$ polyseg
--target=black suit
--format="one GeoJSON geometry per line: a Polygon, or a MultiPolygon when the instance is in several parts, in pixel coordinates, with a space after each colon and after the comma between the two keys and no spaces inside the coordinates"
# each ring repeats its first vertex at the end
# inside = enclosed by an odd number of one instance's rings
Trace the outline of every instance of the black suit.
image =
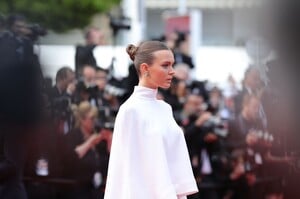
{"type": "Polygon", "coordinates": [[[79,74],[84,65],[89,65],[96,68],[97,64],[96,60],[93,54],[93,51],[96,46],[97,45],[87,45],[85,46],[78,46],[76,47],[75,62],[75,69],[76,75],[80,75],[79,74]]]}
{"type": "Polygon", "coordinates": [[[175,64],[180,63],[184,63],[188,65],[190,69],[193,69],[194,67],[194,65],[191,57],[182,53],[178,52],[175,52],[174,54],[175,60],[175,64]]]}
{"type": "Polygon", "coordinates": [[[23,199],[27,198],[22,181],[23,171],[23,165],[25,157],[25,149],[26,143],[25,139],[27,135],[32,129],[31,127],[38,122],[38,118],[40,118],[41,98],[40,88],[42,81],[42,74],[36,57],[33,52],[33,46],[31,41],[27,39],[18,37],[10,32],[5,32],[0,35],[0,91],[1,95],[0,102],[0,132],[1,130],[0,138],[1,142],[0,146],[2,155],[0,154],[3,158],[2,162],[9,162],[14,170],[13,175],[9,176],[0,186],[0,199],[23,199]]]}
{"type": "Polygon", "coordinates": [[[109,156],[107,150],[106,142],[102,141],[92,149],[89,150],[82,158],[78,158],[75,148],[80,145],[85,141],[83,134],[80,129],[76,128],[65,136],[65,144],[64,142],[65,149],[63,150],[64,154],[64,177],[74,179],[81,185],[75,187],[68,192],[68,198],[73,199],[79,198],[94,199],[99,198],[99,199],[103,197],[103,192],[100,190],[104,187],[94,188],[93,185],[93,180],[95,172],[100,172],[103,177],[103,181],[105,181],[107,173],[109,156]]]}

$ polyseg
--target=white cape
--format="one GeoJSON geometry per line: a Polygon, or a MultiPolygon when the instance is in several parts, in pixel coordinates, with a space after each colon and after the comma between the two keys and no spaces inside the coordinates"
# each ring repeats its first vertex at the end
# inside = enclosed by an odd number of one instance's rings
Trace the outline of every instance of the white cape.
{"type": "Polygon", "coordinates": [[[186,198],[186,196],[198,191],[196,183],[193,174],[183,133],[180,127],[176,123],[173,118],[171,106],[161,100],[156,99],[157,90],[136,86],[133,94],[120,108],[115,123],[112,145],[109,163],[107,182],[104,199],[171,199],[186,198]]]}

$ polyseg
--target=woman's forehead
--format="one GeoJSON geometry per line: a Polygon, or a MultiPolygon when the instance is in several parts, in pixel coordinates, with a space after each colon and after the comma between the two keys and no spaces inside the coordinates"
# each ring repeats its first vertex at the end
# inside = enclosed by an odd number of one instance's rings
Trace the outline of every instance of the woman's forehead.
{"type": "Polygon", "coordinates": [[[154,57],[154,59],[157,59],[161,61],[165,61],[174,62],[174,56],[171,50],[159,50],[157,51],[156,51],[153,53],[154,57]]]}

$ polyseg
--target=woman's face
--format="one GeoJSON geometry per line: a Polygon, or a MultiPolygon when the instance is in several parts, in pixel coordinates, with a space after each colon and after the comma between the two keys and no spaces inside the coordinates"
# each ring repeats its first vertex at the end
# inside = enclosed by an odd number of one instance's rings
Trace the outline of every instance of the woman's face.
{"type": "Polygon", "coordinates": [[[95,116],[92,111],[90,112],[82,119],[81,120],[81,126],[88,132],[93,133],[94,128],[95,124],[96,117],[95,116]]]}
{"type": "Polygon", "coordinates": [[[173,53],[169,50],[160,50],[153,53],[154,58],[153,63],[149,66],[148,71],[149,69],[149,75],[146,79],[147,86],[151,87],[152,88],[159,88],[157,87],[165,88],[169,88],[171,84],[172,79],[175,73],[174,69],[173,68],[174,61],[174,57],[173,53]]]}

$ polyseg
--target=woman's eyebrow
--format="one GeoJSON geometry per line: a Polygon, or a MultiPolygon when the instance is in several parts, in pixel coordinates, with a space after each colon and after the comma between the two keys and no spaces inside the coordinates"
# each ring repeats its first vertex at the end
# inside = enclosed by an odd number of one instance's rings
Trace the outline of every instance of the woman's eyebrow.
{"type": "Polygon", "coordinates": [[[175,62],[171,61],[162,61],[162,64],[173,64],[175,62]]]}

